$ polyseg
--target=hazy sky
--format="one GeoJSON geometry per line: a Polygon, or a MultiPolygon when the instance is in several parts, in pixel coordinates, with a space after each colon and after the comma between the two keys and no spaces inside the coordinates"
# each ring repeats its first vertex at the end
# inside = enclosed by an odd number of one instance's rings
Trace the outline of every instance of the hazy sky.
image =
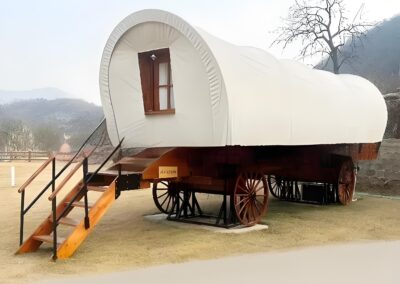
{"type": "MultiPolygon", "coordinates": [[[[131,13],[142,9],[151,8],[163,9],[177,14],[193,25],[198,26],[223,39],[241,45],[250,45],[269,50],[277,57],[295,58],[298,46],[282,53],[281,47],[268,48],[274,37],[271,32],[281,24],[281,18],[287,16],[288,8],[295,0],[251,0],[247,1],[229,0],[200,0],[196,1],[162,0],[49,0],[22,1],[14,0],[0,0],[0,89],[19,90],[46,87],[55,87],[92,102],[100,103],[98,80],[99,66],[103,48],[113,28],[125,17],[131,13]]],[[[378,21],[400,13],[400,0],[345,0],[350,14],[355,13],[363,2],[365,4],[365,20],[378,21]]]]}

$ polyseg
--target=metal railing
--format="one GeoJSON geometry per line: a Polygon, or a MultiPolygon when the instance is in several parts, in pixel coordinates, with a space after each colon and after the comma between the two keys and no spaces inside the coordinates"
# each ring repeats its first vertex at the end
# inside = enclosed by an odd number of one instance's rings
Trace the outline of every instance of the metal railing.
{"type": "MultiPolygon", "coordinates": [[[[88,199],[88,190],[87,186],[94,176],[95,177],[104,166],[113,156],[121,147],[124,138],[120,142],[113,150],[103,161],[99,167],[95,171],[89,175],[88,168],[88,157],[85,157],[82,162],[75,167],[71,172],[71,175],[67,176],[59,186],[54,190],[52,192],[48,199],[52,202],[52,214],[53,236],[53,259],[56,260],[57,258],[57,227],[60,221],[72,208],[74,203],[77,199],[83,195],[84,199],[84,203],[85,215],[84,219],[85,229],[89,229],[90,227],[88,199]],[[83,185],[68,203],[61,213],[57,217],[57,205],[56,203],[57,195],[61,190],[67,181],[76,173],[80,166],[82,166],[83,172],[83,185]]],[[[118,179],[121,174],[119,170],[118,175],[118,179]]]]}
{"type": "MultiPolygon", "coordinates": [[[[55,185],[56,181],[73,162],[81,155],[84,148],[95,134],[100,127],[105,126],[105,117],[100,123],[84,142],[73,157],[68,161],[60,171],[56,175],[56,161],[54,156],[50,157],[30,178],[19,188],[18,192],[21,193],[20,223],[20,246],[23,242],[24,230],[24,220],[25,216],[28,212],[33,206],[50,187],[52,188],[52,192],[56,191],[55,185]],[[39,193],[29,204],[26,208],[25,205],[25,191],[27,187],[51,162],[52,164],[52,173],[51,180],[39,193]]],[[[85,156],[85,160],[93,153],[94,149],[89,153],[90,154],[85,156]]]]}

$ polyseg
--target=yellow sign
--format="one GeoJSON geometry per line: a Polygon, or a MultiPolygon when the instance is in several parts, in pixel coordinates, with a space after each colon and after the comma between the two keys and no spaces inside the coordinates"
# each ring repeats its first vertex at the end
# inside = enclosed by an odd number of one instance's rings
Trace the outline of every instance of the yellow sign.
{"type": "Polygon", "coordinates": [[[171,178],[178,177],[178,167],[166,166],[160,166],[159,169],[159,178],[171,178]]]}

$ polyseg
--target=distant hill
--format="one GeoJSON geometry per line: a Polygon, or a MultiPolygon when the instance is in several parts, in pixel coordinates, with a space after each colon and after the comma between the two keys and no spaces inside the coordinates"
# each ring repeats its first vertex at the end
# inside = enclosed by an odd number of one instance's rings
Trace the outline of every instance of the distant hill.
{"type": "MultiPolygon", "coordinates": [[[[363,43],[363,46],[359,46],[353,54],[357,57],[352,62],[343,64],[340,70],[340,73],[348,73],[362,76],[375,84],[383,94],[395,92],[398,87],[400,87],[400,15],[399,15],[383,22],[376,27],[367,32],[367,36],[363,43]]],[[[329,64],[325,69],[330,71],[333,69],[329,64]]],[[[344,52],[350,52],[349,48],[345,46],[344,52]]],[[[316,68],[321,68],[324,63],[320,63],[316,68]]]]}
{"type": "Polygon", "coordinates": [[[103,115],[102,107],[92,104],[80,99],[70,99],[62,98],[60,99],[55,99],[51,100],[43,99],[36,99],[20,101],[0,106],[0,119],[5,118],[19,119],[26,123],[30,126],[34,126],[39,124],[54,123],[58,125],[63,126],[81,117],[85,121],[99,120],[103,115]]]}
{"type": "Polygon", "coordinates": [[[0,90],[0,104],[4,104],[11,103],[24,100],[36,99],[40,98],[50,100],[62,98],[73,98],[72,95],[61,90],[56,88],[52,88],[42,88],[30,90],[15,91],[7,90],[0,90]]]}
{"type": "Polygon", "coordinates": [[[26,100],[0,105],[0,130],[6,131],[6,129],[15,128],[21,124],[29,130],[37,141],[41,140],[41,145],[45,144],[44,138],[42,133],[47,133],[50,138],[50,134],[53,142],[44,146],[34,146],[37,147],[48,148],[42,150],[56,150],[64,140],[64,134],[71,137],[69,143],[75,148],[79,146],[90,134],[100,122],[103,117],[103,111],[101,107],[80,99],[58,98],[50,100],[46,99],[36,99],[26,100]]]}

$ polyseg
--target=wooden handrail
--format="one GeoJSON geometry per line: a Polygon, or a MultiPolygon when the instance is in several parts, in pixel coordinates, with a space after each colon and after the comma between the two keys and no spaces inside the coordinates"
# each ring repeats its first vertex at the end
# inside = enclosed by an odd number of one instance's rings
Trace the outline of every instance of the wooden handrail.
{"type": "Polygon", "coordinates": [[[85,158],[78,162],[75,166],[61,182],[48,198],[48,200],[52,201],[56,196],[59,192],[64,186],[71,178],[75,173],[82,165],[86,158],[85,156],[85,158]]]}
{"type": "Polygon", "coordinates": [[[19,193],[23,192],[28,185],[44,170],[47,166],[47,165],[51,163],[55,157],[54,156],[50,156],[33,174],[32,175],[18,190],[18,194],[19,193]]]}

